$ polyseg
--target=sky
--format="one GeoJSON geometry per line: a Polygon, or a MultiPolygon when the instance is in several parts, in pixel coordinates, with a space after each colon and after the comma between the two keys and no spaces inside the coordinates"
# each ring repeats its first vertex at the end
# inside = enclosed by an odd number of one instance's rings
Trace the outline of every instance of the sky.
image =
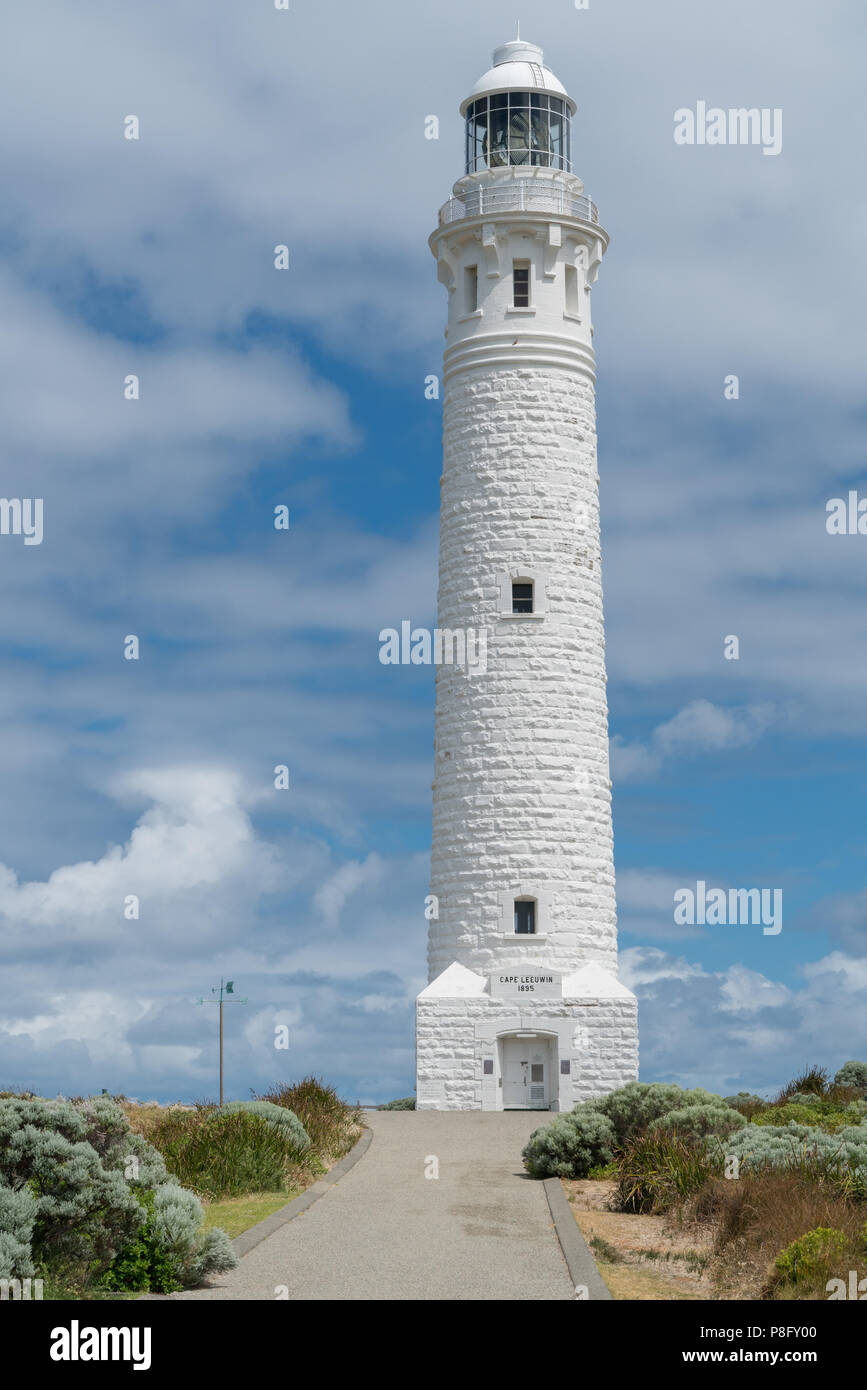
{"type": "Polygon", "coordinates": [[[414,997],[425,984],[433,729],[433,670],[379,664],[382,627],[434,624],[442,403],[425,398],[425,377],[440,370],[446,304],[426,240],[463,164],[461,102],[518,20],[577,102],[572,159],[612,239],[594,291],[604,581],[621,976],[639,996],[641,1079],[769,1093],[805,1066],[867,1057],[867,611],[867,536],[827,534],[826,502],[867,488],[863,66],[867,17],[859,0],[732,0],[724,6],[685,0],[537,0],[524,16],[490,0],[273,5],[275,0],[8,1],[0,66],[0,405],[4,497],[44,498],[43,543],[0,534],[0,1085],[68,1096],[106,1089],[142,1099],[191,1100],[217,1094],[216,1009],[199,1003],[223,977],[236,982],[226,1019],[226,1095],[237,1098],[313,1072],[366,1103],[412,1094],[414,997]],[[696,883],[781,890],[784,927],[676,925],[672,895],[696,883]],[[674,113],[697,104],[780,109],[783,147],[676,145],[674,113]],[[274,529],[277,506],[289,507],[289,530],[274,529]],[[127,116],[138,116],[139,139],[123,138],[127,116]],[[124,399],[128,376],[139,377],[140,399],[124,399]]]}

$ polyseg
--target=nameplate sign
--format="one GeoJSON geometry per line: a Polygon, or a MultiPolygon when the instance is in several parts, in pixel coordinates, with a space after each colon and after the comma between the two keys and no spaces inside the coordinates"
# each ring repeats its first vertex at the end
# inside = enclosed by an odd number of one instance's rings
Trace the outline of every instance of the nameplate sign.
{"type": "Polygon", "coordinates": [[[520,969],[515,971],[490,973],[490,996],[504,998],[539,998],[550,999],[562,997],[562,977],[560,973],[541,969],[520,969]]]}
{"type": "Polygon", "coordinates": [[[417,1091],[416,1100],[417,1104],[434,1104],[444,1101],[445,1095],[444,1082],[440,1080],[422,1080],[417,1083],[417,1091]]]}

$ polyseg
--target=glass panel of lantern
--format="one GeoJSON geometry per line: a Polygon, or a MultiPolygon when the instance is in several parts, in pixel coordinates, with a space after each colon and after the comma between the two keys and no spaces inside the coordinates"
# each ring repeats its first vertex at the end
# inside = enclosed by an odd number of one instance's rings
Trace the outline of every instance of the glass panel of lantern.
{"type": "Polygon", "coordinates": [[[530,150],[529,93],[511,93],[509,97],[509,161],[513,166],[528,163],[530,150]]]}
{"type": "Polygon", "coordinates": [[[475,115],[473,123],[473,144],[474,172],[486,168],[487,158],[488,104],[486,97],[475,104],[475,115]]]}
{"type": "Polygon", "coordinates": [[[551,163],[553,167],[560,168],[566,167],[564,161],[563,138],[563,118],[559,112],[552,110],[550,114],[550,133],[551,163]]]}
{"type": "Polygon", "coordinates": [[[490,106],[489,123],[485,150],[486,160],[489,167],[503,167],[509,163],[508,139],[508,97],[506,93],[490,97],[490,106]]]}

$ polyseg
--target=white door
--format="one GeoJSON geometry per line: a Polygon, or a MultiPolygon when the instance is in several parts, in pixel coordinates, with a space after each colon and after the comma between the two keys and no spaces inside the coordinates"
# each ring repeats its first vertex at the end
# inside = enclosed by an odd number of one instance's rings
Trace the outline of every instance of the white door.
{"type": "Polygon", "coordinates": [[[508,1038],[503,1041],[503,1105],[505,1109],[548,1109],[548,1052],[547,1045],[537,1040],[508,1038]]]}

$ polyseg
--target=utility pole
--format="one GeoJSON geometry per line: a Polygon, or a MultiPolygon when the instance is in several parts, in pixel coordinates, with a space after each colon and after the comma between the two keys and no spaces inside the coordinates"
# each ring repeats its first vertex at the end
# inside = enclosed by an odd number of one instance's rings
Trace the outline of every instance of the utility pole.
{"type": "Polygon", "coordinates": [[[223,1007],[226,1002],[236,1002],[247,1005],[247,998],[239,999],[235,998],[230,1000],[224,996],[234,995],[234,981],[224,982],[221,976],[219,990],[213,986],[210,992],[219,998],[209,999],[200,998],[197,1002],[200,1006],[210,1002],[219,1005],[219,1105],[223,1106],[224,1093],[223,1082],[224,1032],[223,1021],[223,1007]]]}

